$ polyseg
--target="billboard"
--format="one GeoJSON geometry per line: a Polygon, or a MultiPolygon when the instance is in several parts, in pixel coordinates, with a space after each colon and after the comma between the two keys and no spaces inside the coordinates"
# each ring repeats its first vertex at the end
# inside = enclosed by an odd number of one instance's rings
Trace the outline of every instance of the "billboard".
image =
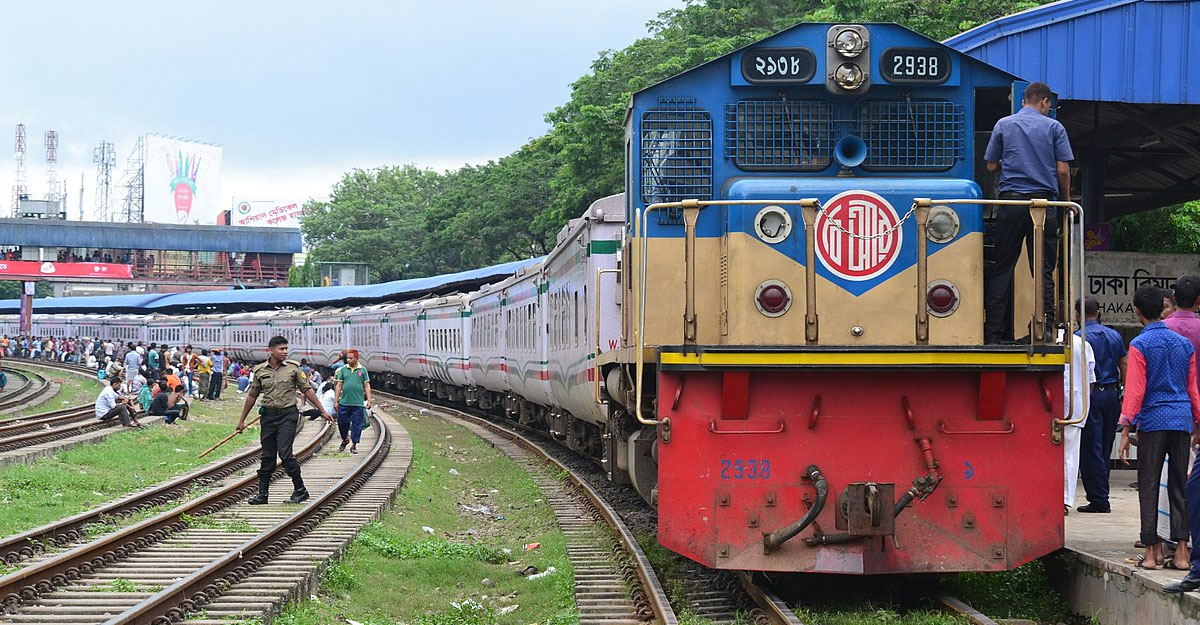
{"type": "Polygon", "coordinates": [[[144,158],[143,180],[144,206],[143,221],[157,223],[214,223],[220,208],[218,204],[220,189],[222,147],[153,135],[145,135],[143,140],[144,158]]]}
{"type": "Polygon", "coordinates": [[[12,277],[53,279],[57,277],[68,278],[127,279],[132,279],[132,265],[107,263],[73,262],[75,263],[42,261],[6,261],[0,260],[0,277],[12,277]]]}
{"type": "Polygon", "coordinates": [[[239,226],[265,226],[295,228],[300,228],[300,220],[305,212],[303,202],[285,202],[261,200],[249,200],[241,199],[235,200],[231,214],[230,225],[239,226]]]}

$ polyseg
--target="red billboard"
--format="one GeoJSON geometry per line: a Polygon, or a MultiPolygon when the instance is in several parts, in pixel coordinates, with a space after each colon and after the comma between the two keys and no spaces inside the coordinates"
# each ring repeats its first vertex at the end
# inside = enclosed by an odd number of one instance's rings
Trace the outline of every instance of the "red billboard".
{"type": "Polygon", "coordinates": [[[123,279],[132,279],[132,265],[107,263],[31,261],[8,261],[0,260],[0,278],[37,278],[44,279],[67,278],[123,279]]]}

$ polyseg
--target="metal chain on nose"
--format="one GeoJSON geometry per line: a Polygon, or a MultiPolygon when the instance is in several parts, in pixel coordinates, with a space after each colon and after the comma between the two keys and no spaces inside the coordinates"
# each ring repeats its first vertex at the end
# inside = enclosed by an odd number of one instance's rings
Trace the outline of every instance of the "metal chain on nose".
{"type": "MultiPolygon", "coordinates": [[[[872,240],[882,238],[889,235],[901,227],[914,213],[917,204],[914,203],[909,210],[895,225],[880,233],[872,235],[862,235],[850,232],[845,229],[833,219],[827,217],[827,223],[836,230],[849,237],[860,240],[872,240]]],[[[825,207],[821,207],[820,212],[825,213],[825,207]]]]}

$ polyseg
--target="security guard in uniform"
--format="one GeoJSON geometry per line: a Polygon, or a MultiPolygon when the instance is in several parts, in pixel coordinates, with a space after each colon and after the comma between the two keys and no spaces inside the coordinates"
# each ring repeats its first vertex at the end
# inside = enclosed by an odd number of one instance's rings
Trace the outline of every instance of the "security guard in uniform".
{"type": "Polygon", "coordinates": [[[258,398],[262,397],[260,429],[260,439],[262,447],[259,475],[259,493],[249,500],[249,504],[267,504],[270,480],[275,469],[277,454],[285,472],[293,479],[294,491],[287,503],[300,503],[308,499],[309,495],[302,480],[300,464],[293,455],[292,447],[299,420],[299,414],[294,393],[299,390],[327,421],[333,422],[334,418],[325,411],[298,363],[287,359],[288,343],[284,336],[274,336],[268,343],[269,359],[253,368],[253,379],[247,391],[247,396],[237,427],[238,432],[244,431],[246,418],[258,398]]]}

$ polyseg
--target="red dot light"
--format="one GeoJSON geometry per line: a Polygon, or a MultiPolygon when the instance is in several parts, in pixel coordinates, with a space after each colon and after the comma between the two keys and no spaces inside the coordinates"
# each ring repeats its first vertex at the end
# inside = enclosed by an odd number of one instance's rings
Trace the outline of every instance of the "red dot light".
{"type": "Polygon", "coordinates": [[[762,309],[767,312],[773,314],[782,312],[787,306],[789,302],[789,297],[785,289],[781,286],[773,284],[761,289],[758,296],[758,301],[762,309]]]}
{"type": "Polygon", "coordinates": [[[949,285],[943,284],[938,284],[931,287],[927,294],[927,302],[931,311],[940,314],[948,313],[953,310],[957,303],[957,297],[954,291],[949,285]]]}

